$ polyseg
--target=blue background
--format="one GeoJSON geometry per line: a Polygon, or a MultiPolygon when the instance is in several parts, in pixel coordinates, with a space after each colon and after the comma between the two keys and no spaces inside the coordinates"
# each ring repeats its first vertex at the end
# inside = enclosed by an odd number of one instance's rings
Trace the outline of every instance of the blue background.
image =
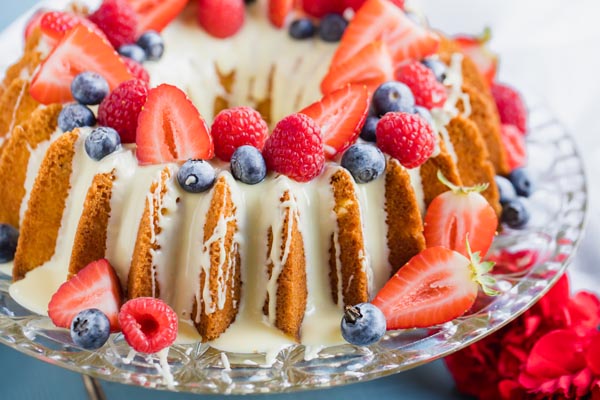
{"type": "MultiPolygon", "coordinates": [[[[461,398],[454,389],[452,380],[441,360],[428,365],[397,375],[368,382],[333,389],[300,393],[268,396],[245,396],[247,400],[260,399],[278,400],[287,399],[349,399],[358,400],[378,398],[383,399],[401,398],[438,399],[461,398]]],[[[45,363],[24,355],[0,344],[0,398],[13,400],[30,399],[59,399],[63,400],[84,399],[86,396],[80,375],[45,363]]],[[[101,382],[108,400],[118,399],[171,400],[199,399],[210,400],[221,399],[226,396],[203,396],[152,391],[118,384],[101,382]]],[[[20,0],[12,1],[2,0],[0,7],[0,30],[5,28],[17,17],[35,4],[35,0],[20,0]]]]}

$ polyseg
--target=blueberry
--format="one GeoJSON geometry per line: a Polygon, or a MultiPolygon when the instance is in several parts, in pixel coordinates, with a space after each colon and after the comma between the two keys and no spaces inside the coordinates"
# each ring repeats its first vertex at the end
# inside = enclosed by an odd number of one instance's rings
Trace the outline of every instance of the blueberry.
{"type": "Polygon", "coordinates": [[[144,32],[137,40],[137,45],[141,47],[145,52],[147,59],[155,61],[160,59],[162,57],[164,50],[164,42],[162,38],[158,32],[152,30],[144,32]]]}
{"type": "Polygon", "coordinates": [[[125,44],[118,48],[118,53],[123,56],[133,60],[141,64],[146,60],[146,52],[141,47],[136,44],[125,44]]]}
{"type": "Polygon", "coordinates": [[[348,343],[359,346],[366,346],[378,342],[384,335],[386,331],[386,320],[382,311],[375,306],[369,303],[361,303],[354,306],[347,306],[341,322],[341,334],[348,343]]]}
{"type": "Polygon", "coordinates": [[[432,71],[439,82],[443,82],[445,80],[447,71],[447,66],[441,61],[434,58],[425,58],[422,62],[423,66],[424,65],[432,71]]]}
{"type": "Polygon", "coordinates": [[[110,322],[106,315],[101,311],[97,309],[88,309],[80,312],[75,316],[71,323],[70,331],[72,340],[76,345],[85,349],[92,350],[102,347],[108,339],[110,334],[110,322]]]}
{"type": "Polygon", "coordinates": [[[414,111],[414,113],[420,116],[429,123],[432,127],[434,123],[433,118],[429,110],[424,107],[420,106],[415,106],[414,111]]]}
{"type": "Polygon", "coordinates": [[[383,84],[376,89],[373,96],[373,105],[376,115],[381,116],[385,115],[388,112],[398,112],[396,111],[412,113],[414,111],[415,103],[414,97],[409,87],[402,83],[394,81],[390,81],[383,84]]]}
{"type": "Polygon", "coordinates": [[[517,168],[509,174],[508,178],[514,187],[516,191],[519,196],[528,197],[530,196],[533,190],[532,183],[527,172],[525,168],[517,168]]]}
{"type": "Polygon", "coordinates": [[[342,15],[338,14],[326,14],[322,19],[320,23],[319,35],[322,40],[326,42],[339,42],[347,27],[348,23],[342,15]]]}
{"type": "Polygon", "coordinates": [[[96,125],[96,119],[93,112],[89,108],[84,105],[78,104],[69,104],[64,106],[59,115],[58,120],[58,125],[63,132],[69,132],[78,127],[91,126],[96,125]]]}
{"type": "Polygon", "coordinates": [[[378,147],[368,144],[354,144],[346,150],[342,157],[341,163],[342,167],[346,168],[352,175],[357,183],[367,183],[376,179],[384,172],[386,165],[385,157],[378,147]]]}
{"type": "Polygon", "coordinates": [[[184,163],[177,174],[177,178],[180,185],[185,191],[192,193],[198,193],[203,192],[211,188],[215,182],[216,176],[214,168],[207,161],[190,159],[184,163]]]}
{"type": "Polygon", "coordinates": [[[0,263],[6,263],[12,261],[14,257],[16,251],[19,235],[18,230],[12,226],[7,224],[0,224],[0,263]]]}
{"type": "Polygon", "coordinates": [[[99,161],[108,155],[116,151],[121,143],[120,137],[117,131],[109,127],[98,127],[92,131],[90,135],[86,138],[85,145],[86,151],[90,158],[99,161]]]}
{"type": "Polygon", "coordinates": [[[293,21],[290,25],[289,30],[289,34],[292,38],[300,40],[310,38],[314,36],[316,32],[316,28],[311,19],[307,18],[303,18],[293,21]]]}
{"type": "Polygon", "coordinates": [[[74,78],[71,84],[71,91],[73,96],[80,104],[89,105],[96,105],[101,103],[104,98],[108,95],[110,89],[108,83],[104,77],[96,73],[90,72],[82,72],[74,78]]]}
{"type": "Polygon", "coordinates": [[[510,228],[517,229],[523,228],[528,222],[530,218],[530,214],[525,203],[524,203],[520,197],[511,200],[504,204],[502,210],[501,221],[510,227],[510,228]]]}
{"type": "Polygon", "coordinates": [[[376,142],[376,131],[377,123],[379,122],[379,118],[375,116],[368,116],[362,129],[360,135],[362,139],[368,142],[376,142]]]}
{"type": "Polygon", "coordinates": [[[496,185],[498,189],[500,197],[500,203],[503,205],[517,197],[517,194],[515,189],[511,182],[507,179],[501,176],[497,175],[495,178],[496,185]]]}
{"type": "Polygon", "coordinates": [[[252,146],[244,145],[236,149],[231,158],[231,167],[232,175],[238,180],[244,183],[252,185],[259,183],[265,178],[267,171],[265,161],[259,150],[252,146]]]}

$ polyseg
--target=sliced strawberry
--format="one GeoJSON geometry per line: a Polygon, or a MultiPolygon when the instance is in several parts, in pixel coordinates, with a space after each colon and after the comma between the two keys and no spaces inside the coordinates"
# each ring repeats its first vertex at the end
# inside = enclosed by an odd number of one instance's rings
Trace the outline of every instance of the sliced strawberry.
{"type": "Polygon", "coordinates": [[[268,5],[268,13],[269,19],[273,25],[279,28],[283,27],[286,21],[287,17],[292,10],[294,6],[294,0],[269,0],[268,5]]]}
{"type": "Polygon", "coordinates": [[[497,70],[498,60],[497,55],[490,51],[487,45],[491,37],[491,32],[488,27],[481,36],[474,36],[460,35],[453,38],[460,48],[462,53],[471,58],[475,63],[488,84],[491,85],[495,78],[497,70]]]}
{"type": "Polygon", "coordinates": [[[114,270],[107,260],[103,259],[93,262],[81,270],[73,277],[61,285],[48,304],[48,314],[53,323],[58,327],[69,328],[74,317],[81,311],[92,308],[96,308],[102,311],[109,319],[112,332],[119,332],[118,314],[121,303],[121,292],[119,280],[114,270]]]}
{"type": "Polygon", "coordinates": [[[134,9],[138,16],[138,33],[142,33],[149,30],[154,30],[160,32],[173,20],[174,20],[185,7],[189,0],[126,0],[134,9]]]}
{"type": "Polygon", "coordinates": [[[30,90],[31,96],[42,104],[61,103],[73,100],[70,88],[73,78],[80,73],[86,71],[96,72],[104,77],[112,90],[121,83],[132,78],[126,66],[108,41],[97,34],[87,26],[78,25],[63,37],[38,70],[32,79],[30,90]]]}
{"type": "Polygon", "coordinates": [[[473,250],[485,256],[494,238],[498,223],[498,219],[494,210],[480,192],[486,189],[488,185],[482,185],[469,188],[455,186],[447,180],[438,172],[438,178],[451,189],[437,196],[430,204],[427,210],[424,221],[424,236],[428,247],[443,246],[467,256],[467,239],[473,250]]]}
{"type": "Polygon", "coordinates": [[[137,149],[136,153],[139,163],[143,165],[185,161],[189,159],[200,159],[207,160],[212,158],[214,154],[214,146],[206,124],[193,104],[181,90],[174,86],[163,84],[149,91],[147,102],[139,115],[136,139],[137,149]]]}
{"type": "Polygon", "coordinates": [[[398,7],[388,0],[368,0],[358,11],[347,28],[332,61],[332,69],[351,58],[367,45],[381,39],[389,48],[395,64],[407,59],[421,59],[436,52],[439,44],[439,37],[433,32],[415,23],[398,7]]]}
{"type": "Polygon", "coordinates": [[[479,284],[483,286],[485,293],[491,295],[496,293],[485,285],[493,284],[493,279],[485,274],[491,270],[493,263],[479,263],[479,258],[476,253],[471,260],[459,253],[443,247],[430,247],[415,256],[396,273],[377,294],[372,302],[376,306],[383,312],[386,317],[388,330],[427,327],[447,322],[464,314],[474,303],[477,297],[479,284]]]}
{"type": "Polygon", "coordinates": [[[325,96],[319,101],[299,112],[310,117],[320,126],[324,145],[325,153],[328,158],[332,158],[346,149],[356,141],[359,135],[367,115],[370,103],[370,98],[368,90],[364,85],[350,84],[345,87],[329,94],[325,96]]]}
{"type": "Polygon", "coordinates": [[[507,158],[509,169],[511,171],[524,166],[526,164],[527,156],[527,151],[524,137],[522,133],[515,125],[507,124],[501,124],[501,137],[507,158]]]}
{"type": "Polygon", "coordinates": [[[359,52],[343,63],[331,68],[321,83],[321,89],[322,93],[326,94],[343,87],[349,83],[358,83],[366,85],[373,89],[371,92],[383,83],[394,79],[394,70],[392,58],[387,46],[381,41],[376,41],[367,45],[359,52]]]}
{"type": "Polygon", "coordinates": [[[26,40],[27,40],[31,35],[40,25],[42,17],[46,14],[47,10],[45,9],[39,9],[28,19],[24,32],[24,36],[26,40]]]}

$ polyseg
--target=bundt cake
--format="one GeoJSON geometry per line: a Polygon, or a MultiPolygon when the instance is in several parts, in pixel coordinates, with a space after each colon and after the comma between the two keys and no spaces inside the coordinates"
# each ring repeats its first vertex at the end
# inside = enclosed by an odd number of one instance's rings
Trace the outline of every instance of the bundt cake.
{"type": "MultiPolygon", "coordinates": [[[[311,30],[291,22],[285,15],[302,15],[289,5],[282,20],[273,2],[261,1],[246,6],[242,25],[225,39],[213,25],[235,21],[205,22],[199,2],[180,1],[161,37],[150,29],[161,30],[163,22],[141,17],[133,38],[118,48],[120,54],[135,59],[139,48],[148,61],[142,67],[111,50],[115,42],[100,9],[89,18],[71,11],[60,26],[42,23],[31,29],[22,59],[7,71],[0,99],[0,222],[20,229],[10,293],[17,302],[38,313],[46,314],[50,300],[62,284],[94,261],[106,258],[117,274],[125,298],[154,297],[164,300],[179,315],[180,340],[205,341],[220,349],[242,352],[264,351],[294,343],[316,346],[343,342],[339,325],[345,306],[368,302],[401,266],[426,248],[422,219],[430,202],[449,188],[437,178],[440,172],[454,185],[488,184],[483,194],[498,215],[501,210],[494,175],[508,173],[497,110],[489,86],[471,60],[450,40],[416,21],[390,0],[367,0],[362,7],[344,14],[349,21],[340,42],[332,42],[333,31],[322,26],[316,38],[311,30]],[[395,79],[415,94],[410,108],[389,109],[395,114],[413,114],[415,133],[425,132],[431,146],[418,166],[404,161],[385,146],[412,146],[412,139],[382,142],[387,128],[368,124],[382,116],[374,99],[380,86],[395,79]],[[382,151],[383,166],[365,180],[342,161],[342,153],[351,146],[363,145],[375,148],[375,140],[382,151]],[[84,71],[100,74],[108,88],[99,108],[66,103],[73,98],[84,104],[71,82],[84,71]],[[268,172],[259,183],[249,185],[238,170],[236,151],[244,143],[262,150],[268,172]],[[422,78],[414,79],[408,74],[436,74],[420,60],[427,59],[443,69],[434,86],[443,93],[421,93],[422,78]],[[312,148],[293,138],[291,125],[315,133],[322,152],[303,158],[312,148]],[[115,138],[94,125],[113,127],[121,136],[111,149],[96,157],[93,142],[100,137],[102,147],[115,138]],[[208,168],[209,184],[199,190],[206,173],[186,174],[186,168],[208,168]],[[138,77],[136,94],[122,93],[125,82],[138,77]],[[245,143],[226,137],[243,124],[253,124],[239,135],[245,143]],[[223,156],[222,141],[229,140],[236,152],[223,156]],[[144,98],[135,115],[129,113],[138,94],[144,98]],[[273,135],[250,136],[269,128],[273,135]],[[286,173],[288,167],[300,169],[297,174],[286,173]],[[399,66],[410,71],[398,76],[399,66]],[[128,109],[120,115],[119,104],[128,109]]],[[[395,86],[386,101],[398,101],[395,86]]],[[[128,1],[106,0],[114,6],[128,1]]],[[[309,26],[317,19],[302,17],[309,26]]]]}

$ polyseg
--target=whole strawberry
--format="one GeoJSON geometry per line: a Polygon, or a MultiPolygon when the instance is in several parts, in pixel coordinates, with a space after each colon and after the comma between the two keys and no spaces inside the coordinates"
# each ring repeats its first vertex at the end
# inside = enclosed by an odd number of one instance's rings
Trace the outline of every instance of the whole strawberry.
{"type": "Polygon", "coordinates": [[[266,141],[263,154],[269,169],[287,176],[300,182],[307,182],[319,175],[323,168],[325,162],[324,147],[319,126],[309,117],[303,114],[293,114],[278,122],[272,134],[266,141]]]}
{"type": "Polygon", "coordinates": [[[97,25],[106,35],[112,45],[117,49],[124,44],[134,43],[136,38],[137,26],[138,22],[137,15],[132,7],[124,0],[104,0],[99,9],[89,16],[89,19],[97,25]]]}
{"type": "Polygon", "coordinates": [[[416,61],[412,61],[400,67],[396,72],[397,79],[408,86],[413,93],[416,105],[431,109],[435,107],[442,107],[447,99],[447,95],[446,88],[437,79],[433,71],[421,63],[416,61]]]}
{"type": "Polygon", "coordinates": [[[245,5],[243,0],[198,0],[198,15],[197,13],[198,22],[208,33],[217,38],[226,38],[232,36],[238,32],[244,24],[245,16],[245,5]]]}
{"type": "Polygon", "coordinates": [[[430,124],[418,115],[401,112],[389,112],[383,116],[377,125],[376,132],[376,141],[379,148],[384,152],[397,159],[406,168],[415,168],[426,162],[431,156],[434,150],[436,142],[436,138],[430,124]]]}
{"type": "Polygon", "coordinates": [[[122,143],[135,143],[136,139],[136,132],[138,120],[138,116],[146,102],[148,94],[148,88],[146,83],[138,79],[132,79],[121,84],[106,97],[99,106],[98,113],[98,123],[103,126],[107,126],[115,129],[121,137],[122,143]]]}
{"type": "Polygon", "coordinates": [[[511,124],[516,126],[520,130],[522,134],[525,134],[527,130],[527,110],[524,102],[519,92],[509,86],[495,82],[492,86],[492,93],[497,106],[501,121],[504,124],[511,124]]]}

